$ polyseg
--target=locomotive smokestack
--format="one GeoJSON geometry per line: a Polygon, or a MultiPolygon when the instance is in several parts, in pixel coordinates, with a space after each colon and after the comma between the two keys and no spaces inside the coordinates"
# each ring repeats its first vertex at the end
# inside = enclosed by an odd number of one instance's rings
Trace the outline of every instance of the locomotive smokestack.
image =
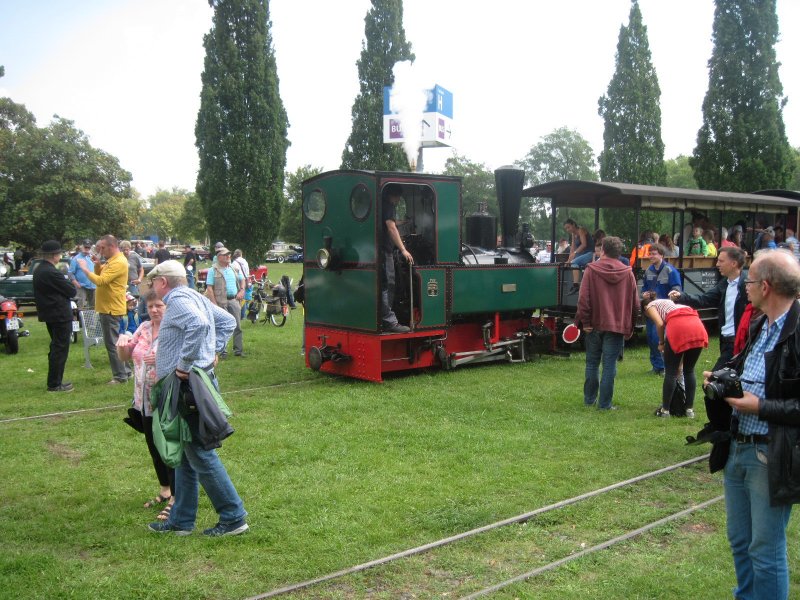
{"type": "Polygon", "coordinates": [[[505,166],[495,170],[495,180],[502,230],[503,246],[508,248],[516,245],[516,241],[524,180],[524,171],[510,166],[505,166]]]}

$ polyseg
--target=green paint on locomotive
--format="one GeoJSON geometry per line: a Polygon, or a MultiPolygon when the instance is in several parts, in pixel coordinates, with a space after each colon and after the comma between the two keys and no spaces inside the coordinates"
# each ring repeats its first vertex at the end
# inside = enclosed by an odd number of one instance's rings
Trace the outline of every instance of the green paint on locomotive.
{"type": "Polygon", "coordinates": [[[369,331],[375,330],[378,311],[378,289],[377,272],[373,269],[343,269],[339,273],[306,266],[305,273],[306,300],[305,307],[305,318],[308,323],[331,325],[369,331]]]}
{"type": "Polygon", "coordinates": [[[447,312],[446,302],[448,295],[446,275],[446,270],[422,267],[416,270],[419,295],[420,322],[416,326],[421,327],[441,327],[447,325],[447,312]]]}
{"type": "Polygon", "coordinates": [[[452,314],[456,315],[523,310],[539,307],[553,306],[557,304],[557,291],[558,269],[557,265],[516,265],[512,266],[498,265],[490,265],[484,267],[458,268],[452,269],[452,314]]]}

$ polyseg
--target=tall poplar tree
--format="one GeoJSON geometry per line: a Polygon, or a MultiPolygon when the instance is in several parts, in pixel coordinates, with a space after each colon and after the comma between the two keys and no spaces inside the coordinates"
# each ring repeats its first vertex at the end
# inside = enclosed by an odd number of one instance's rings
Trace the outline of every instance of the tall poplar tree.
{"type": "Polygon", "coordinates": [[[206,53],[202,83],[201,102],[195,130],[200,162],[197,183],[197,192],[203,207],[212,241],[224,240],[230,248],[242,248],[246,255],[257,259],[263,255],[279,231],[286,159],[288,119],[279,93],[277,69],[272,43],[268,0],[208,0],[214,11],[213,27],[204,39],[206,53]]]}
{"type": "Polygon", "coordinates": [[[599,99],[599,114],[604,120],[604,147],[599,156],[600,180],[651,185],[665,185],[666,171],[664,164],[664,146],[661,135],[660,89],[656,72],[652,64],[647,33],[637,0],[632,0],[628,26],[621,26],[618,40],[615,72],[609,84],[606,94],[599,99]]]}
{"type": "Polygon", "coordinates": [[[782,110],[786,102],[779,76],[775,48],[779,32],[775,0],[716,0],[712,37],[714,46],[709,63],[709,86],[702,106],[703,124],[698,132],[697,143],[690,161],[699,188],[739,192],[747,192],[768,188],[785,188],[791,180],[793,169],[793,154],[785,133],[782,110]]]}
{"type": "Polygon", "coordinates": [[[372,6],[365,19],[365,39],[362,43],[362,53],[357,63],[360,86],[360,91],[354,102],[352,110],[352,129],[342,155],[342,168],[378,170],[408,170],[409,163],[401,144],[383,144],[383,87],[393,85],[393,68],[396,62],[415,59],[410,43],[406,41],[403,25],[403,0],[372,0],[372,6]]]}

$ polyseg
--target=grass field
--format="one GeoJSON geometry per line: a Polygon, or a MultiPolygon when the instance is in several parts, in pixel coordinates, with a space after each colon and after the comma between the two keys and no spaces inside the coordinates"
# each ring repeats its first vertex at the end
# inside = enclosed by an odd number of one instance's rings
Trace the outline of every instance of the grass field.
{"type": "MultiPolygon", "coordinates": [[[[661,380],[651,375],[643,346],[628,349],[617,380],[617,411],[606,413],[582,407],[583,356],[545,357],[524,365],[491,365],[394,377],[380,385],[335,379],[306,370],[300,352],[302,315],[298,309],[283,328],[243,322],[246,358],[229,358],[218,367],[222,390],[233,411],[234,434],[219,452],[249,511],[250,533],[235,538],[207,539],[198,533],[180,539],[147,533],[156,512],[141,507],[158,489],[143,438],[123,423],[131,387],[105,385],[111,375],[103,348],[90,349],[94,370],[83,369],[82,347],[73,345],[65,377],[76,385],[73,394],[44,393],[48,336],[42,324],[26,319],[32,336],[21,339],[19,355],[0,355],[0,545],[0,598],[244,598],[410,548],[541,507],[706,453],[708,446],[685,446],[684,438],[701,428],[703,420],[655,419],[661,380]],[[55,417],[8,421],[13,418],[109,406],[118,408],[55,417]]],[[[701,463],[428,553],[295,593],[294,598],[457,598],[577,552],[722,493],[721,478],[701,463]]],[[[735,580],[725,534],[724,506],[717,505],[494,594],[495,598],[671,598],[716,599],[729,597],[735,580]]],[[[793,597],[800,597],[797,518],[789,525],[793,597]]],[[[217,516],[202,494],[197,529],[214,525],[217,516]]],[[[274,265],[269,276],[276,281],[283,272],[299,278],[299,265],[274,265]]],[[[714,341],[699,363],[705,369],[715,359],[714,341]]]]}

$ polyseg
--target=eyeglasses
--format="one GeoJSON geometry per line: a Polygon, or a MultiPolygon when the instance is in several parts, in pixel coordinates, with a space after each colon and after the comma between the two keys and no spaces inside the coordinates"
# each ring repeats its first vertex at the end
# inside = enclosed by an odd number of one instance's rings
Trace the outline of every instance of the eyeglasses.
{"type": "Polygon", "coordinates": [[[744,282],[745,285],[749,284],[760,283],[764,280],[753,280],[745,279],[744,282]]]}

